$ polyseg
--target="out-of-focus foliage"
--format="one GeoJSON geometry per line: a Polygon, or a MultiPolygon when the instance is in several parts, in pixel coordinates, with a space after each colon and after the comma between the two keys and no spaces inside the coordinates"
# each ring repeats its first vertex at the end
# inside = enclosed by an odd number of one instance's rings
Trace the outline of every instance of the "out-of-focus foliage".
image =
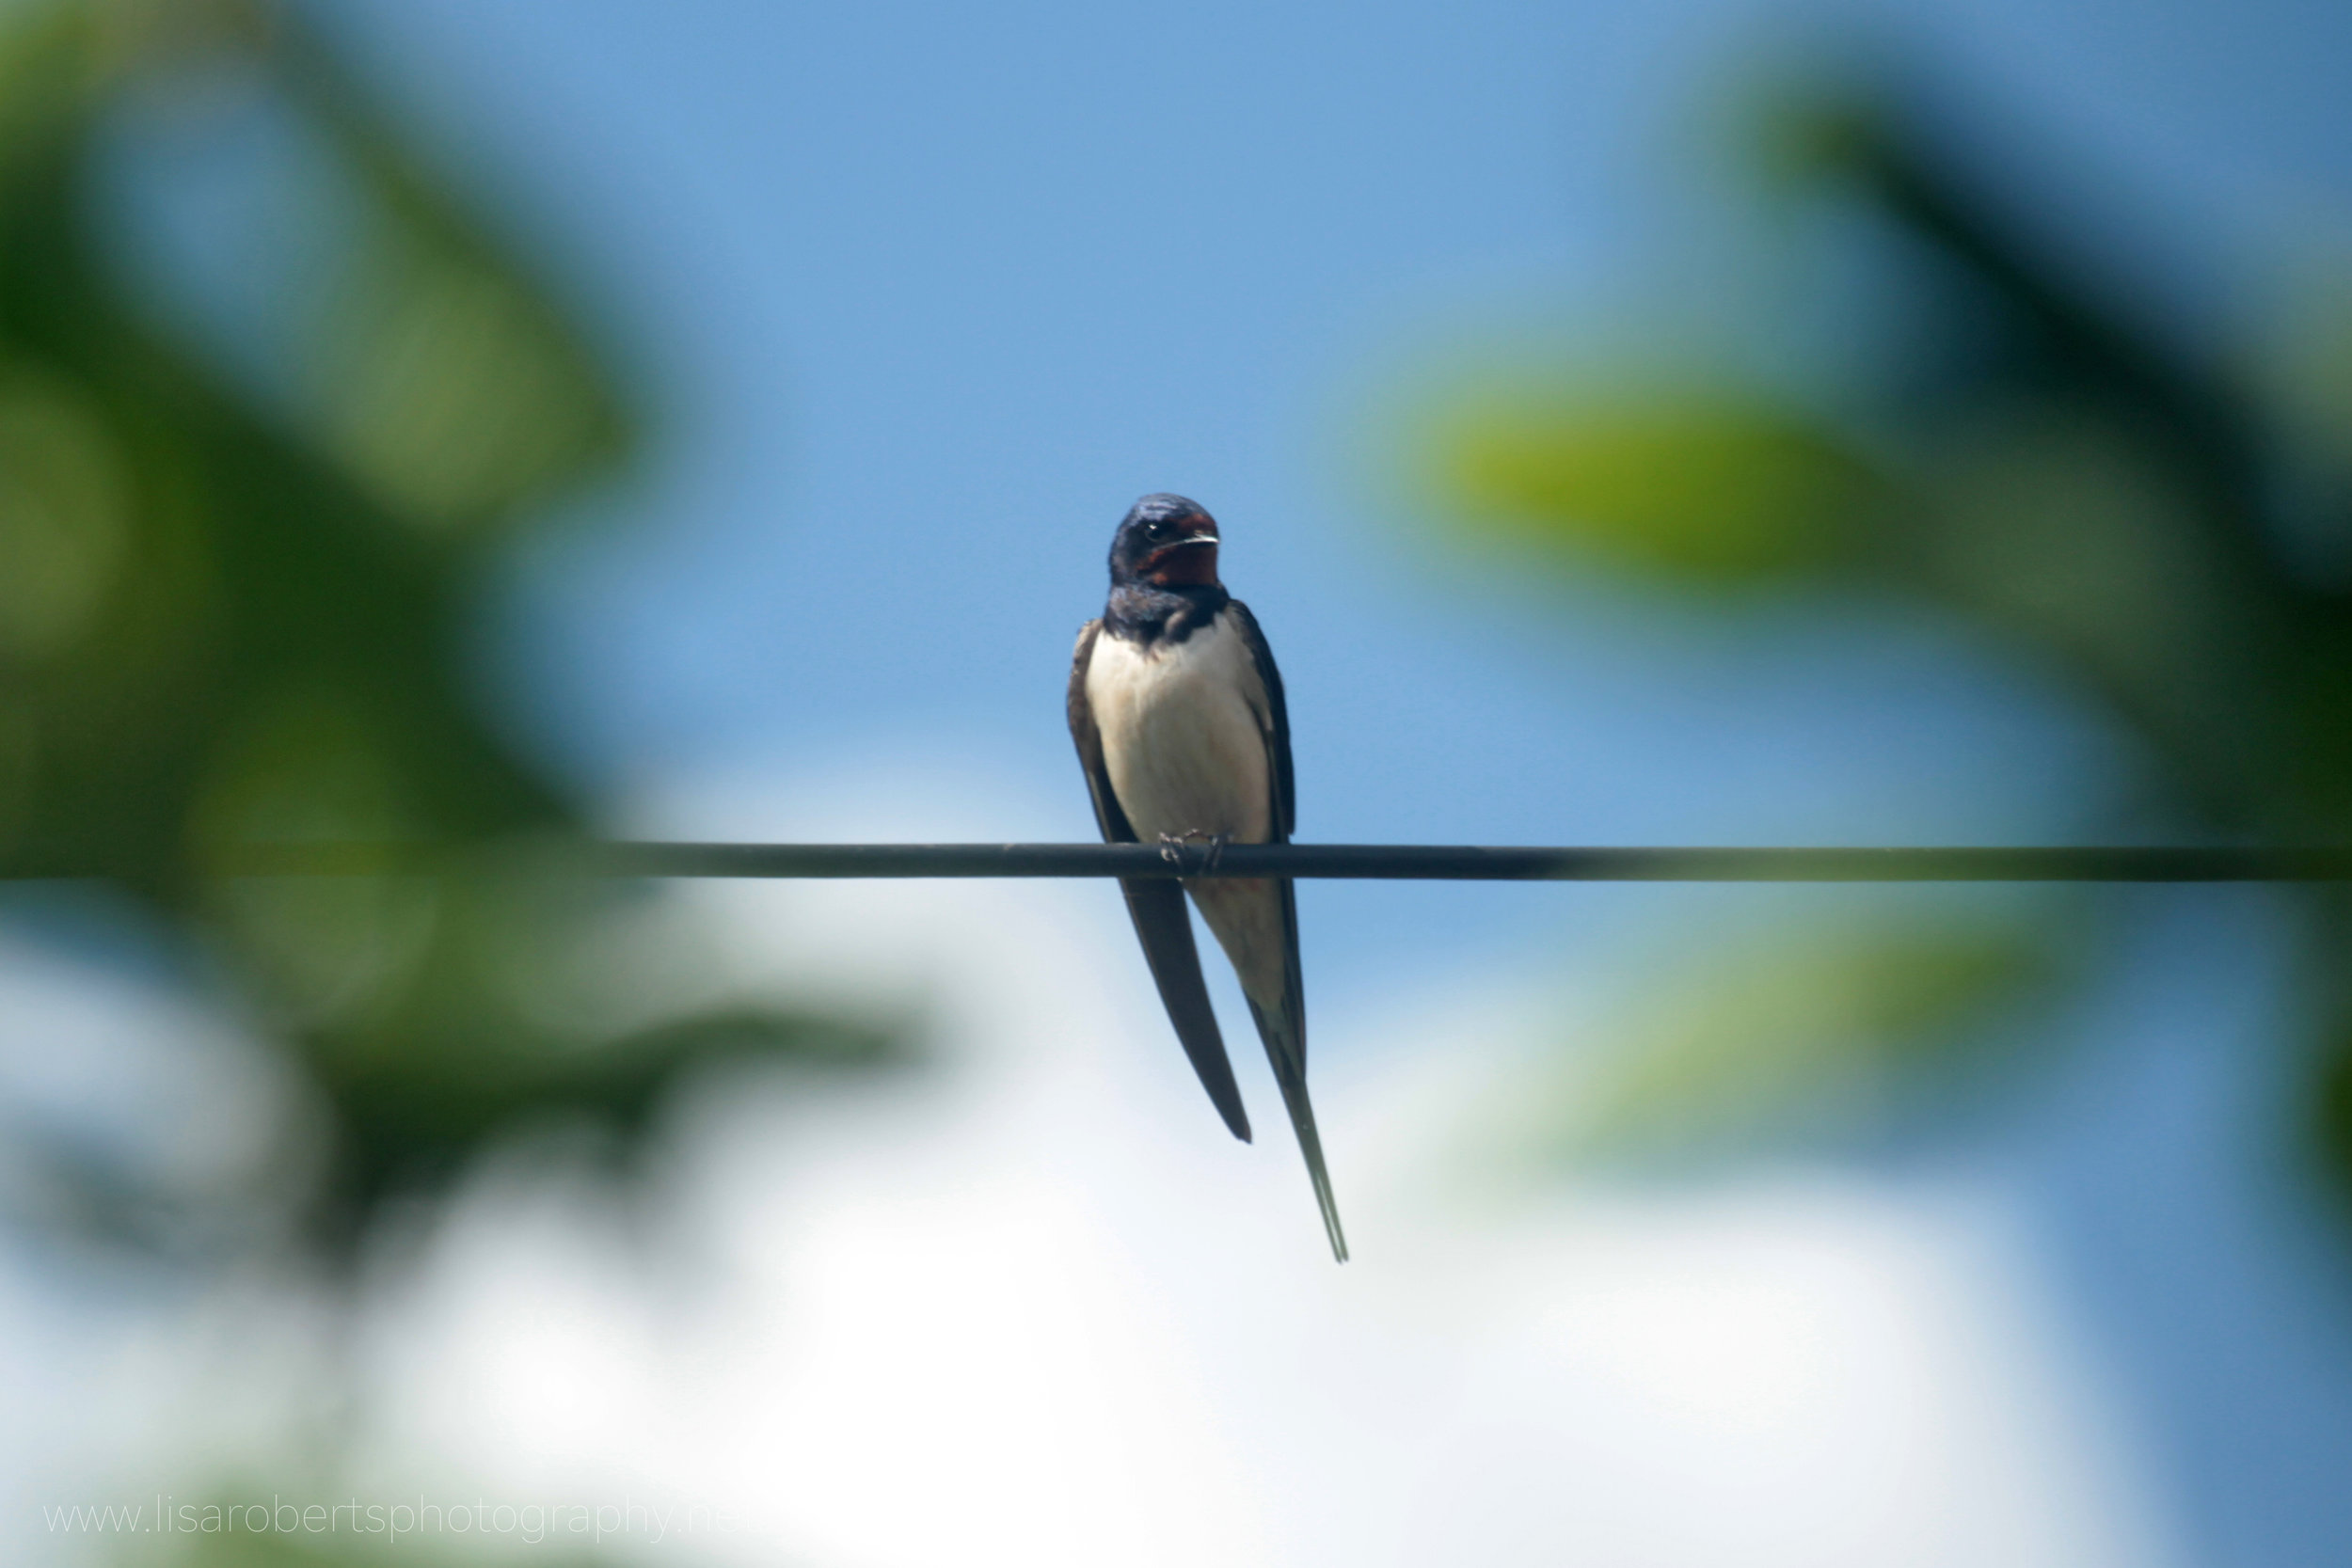
{"type": "Polygon", "coordinates": [[[1870,469],[1814,430],[1761,399],[1692,395],[1645,405],[1603,394],[1585,401],[1490,400],[1454,415],[1452,436],[1442,442],[1453,485],[1486,528],[1520,547],[1568,549],[1638,569],[1724,584],[1786,578],[1833,565],[1853,554],[1881,487],[1870,469]]]}
{"type": "MultiPolygon", "coordinates": [[[[596,958],[617,895],[529,870],[559,864],[583,830],[580,801],[485,724],[462,651],[485,575],[543,501],[612,468],[628,448],[629,420],[596,356],[541,286],[406,153],[390,127],[284,11],[225,0],[160,5],[63,0],[12,10],[0,36],[0,863],[18,875],[102,873],[173,939],[185,972],[226,991],[279,1053],[292,1086],[274,1185],[308,1184],[292,1254],[336,1274],[351,1260],[388,1197],[437,1196],[490,1140],[551,1115],[599,1121],[627,1146],[679,1075],[723,1057],[784,1053],[833,1061],[871,1055],[878,1040],[850,1026],[754,1007],[676,1017],[614,993],[628,979],[596,958]],[[189,74],[225,71],[273,100],[326,150],[353,197],[354,228],[316,315],[294,322],[294,394],[275,407],[144,307],[93,193],[108,119],[130,96],[189,74]],[[397,868],[335,878],[241,876],[249,847],[292,840],[410,846],[397,868]],[[433,847],[527,843],[493,875],[433,847]]],[[[138,1195],[106,1194],[103,1173],[57,1164],[50,1174],[80,1196],[40,1206],[94,1227],[138,1195]]]]}
{"type": "MultiPolygon", "coordinates": [[[[471,1568],[491,1559],[480,1549],[451,1548],[445,1541],[412,1537],[385,1544],[353,1544],[347,1531],[340,1541],[333,1534],[222,1533],[184,1536],[161,1559],[178,1568],[471,1568]]],[[[561,1540],[542,1533],[537,1544],[528,1544],[528,1560],[552,1568],[585,1568],[612,1560],[586,1550],[567,1549],[561,1540]]],[[[521,1541],[520,1532],[510,1532],[510,1539],[521,1541]]],[[[381,1538],[360,1535],[361,1543],[381,1538]]]]}
{"type": "MultiPolygon", "coordinates": [[[[1613,566],[1695,593],[1749,594],[1859,587],[1932,606],[2029,657],[2109,713],[2143,744],[2149,786],[2132,823],[2168,822],[2181,835],[2288,843],[2352,840],[2352,334],[2342,308],[2310,319],[2258,377],[2197,358],[2035,243],[2001,195],[2001,170],[1974,164],[1962,144],[1868,94],[1790,98],[1756,131],[1762,175],[1792,233],[1844,260],[1808,272],[1851,296],[1792,300],[1782,322],[1820,324],[1815,364],[1849,368],[1798,395],[1719,377],[1677,387],[1648,370],[1624,399],[1586,366],[1565,380],[1591,394],[1483,392],[1436,423],[1432,467],[1465,536],[1577,570],[1613,566]]],[[[1710,961],[1673,1008],[1748,1022],[1699,1029],[1667,1022],[1634,1102],[1699,1105],[1863,1034],[1889,1040],[1915,1032],[1903,1016],[1800,1019],[1710,961]]],[[[2352,900],[2337,890],[2298,891],[2312,1013],[2327,1041],[2312,1093],[2317,1144],[2339,1175],[2352,1180],[2352,900]]],[[[1931,986],[1904,980],[1907,958],[1882,976],[1897,995],[2011,991],[2024,975],[2014,961],[1974,964],[1957,948],[1927,961],[1931,986]]],[[[1837,975],[1815,974],[1820,1006],[1836,1012],[1861,991],[1837,975]]],[[[1872,968],[1868,942],[1847,957],[1872,968]]]]}
{"type": "Polygon", "coordinates": [[[1924,1078],[1947,1091],[1954,1067],[1977,1065],[1993,1029],[2061,979],[2075,958],[2037,922],[1995,914],[1903,910],[1865,924],[1845,920],[1796,923],[1699,946],[1677,983],[1628,1007],[1597,1058],[1577,1062],[1554,1092],[1521,1105],[1539,1148],[1574,1160],[1684,1161],[1797,1129],[1817,1135],[1846,1135],[1893,1111],[1924,1078]]]}

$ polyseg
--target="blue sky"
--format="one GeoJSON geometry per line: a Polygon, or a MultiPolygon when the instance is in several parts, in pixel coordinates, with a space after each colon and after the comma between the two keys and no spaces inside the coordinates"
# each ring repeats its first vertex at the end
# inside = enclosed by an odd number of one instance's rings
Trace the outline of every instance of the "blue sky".
{"type": "MultiPolygon", "coordinates": [[[[655,437],[644,469],[519,563],[493,641],[513,724],[613,798],[711,774],[817,778],[878,768],[973,785],[974,808],[902,832],[1083,839],[1091,828],[1060,715],[1071,635],[1100,606],[1109,531],[1137,493],[1177,488],[1220,516],[1228,582],[1256,609],[1284,666],[1295,727],[1303,838],[1449,842],[2003,842],[2070,834],[2115,773],[2111,741],[2031,682],[1881,608],[1722,627],[1593,594],[1551,609],[1434,550],[1399,476],[1415,390],[1480,357],[1540,358],[1550,344],[1632,339],[1741,271],[1708,214],[1704,124],[1713,90],[1830,26],[1741,3],[1122,7],[338,0],[324,10],[429,141],[576,284],[645,385],[655,437]]],[[[2265,1037],[2262,911],[2233,905],[2226,918],[2162,920],[2084,1035],[2101,1041],[2010,1141],[2045,1193],[2053,1245],[2080,1245],[2080,1289],[2150,1418],[2176,1434],[2248,1425],[2254,1440],[2175,1444],[2179,1464],[2216,1480],[2187,1506],[2206,1538],[2280,1563],[2344,1520],[2296,1461],[2344,1452],[2352,1416],[2294,1226],[2248,1243],[2247,1149],[2213,1116],[2260,1088],[2233,1045],[2265,1037]],[[2185,1243],[2152,1256],[2127,1240],[2163,1225],[2137,1181],[2157,1144],[2185,1243]],[[2194,1347],[2230,1335],[2225,1373],[2194,1347]]],[[[2352,240],[2352,116],[2343,107],[2352,9],[2322,0],[2253,6],[1947,0],[1851,8],[1857,31],[1895,38],[1982,115],[2021,189],[2090,204],[2068,242],[2193,341],[2217,341],[2279,277],[2352,240]]],[[[1732,895],[1628,890],[1322,888],[1304,892],[1307,968],[1321,1008],[1364,1011],[1416,976],[1515,954],[1531,968],[1628,922],[1692,912],[1732,895]]],[[[723,823],[742,834],[809,831],[784,816],[723,823]]]]}
{"type": "MultiPolygon", "coordinates": [[[[1867,615],[1760,641],[1656,622],[1603,598],[1559,616],[1433,550],[1406,484],[1412,399],[1451,367],[1596,335],[1638,339],[1727,270],[1688,243],[1708,230],[1703,126],[1714,94],[1789,40],[1749,9],[1711,3],[1642,7],[1051,8],[343,5],[335,13],[456,161],[598,297],[654,394],[657,456],[637,485],[595,509],[619,520],[533,561],[509,644],[537,740],[609,784],[718,767],[824,768],[849,756],[935,751],[941,769],[982,768],[1037,809],[1001,835],[1088,836],[1058,708],[1070,635],[1099,606],[1108,530],[1136,494],[1181,488],[1220,515],[1228,579],[1267,625],[1292,689],[1306,837],[1469,842],[1954,841],[2064,835],[2106,759],[2102,738],[2007,674],[1961,659],[1936,631],[1867,615]]],[[[2294,119],[2222,127],[2238,156],[2193,166],[2146,98],[2213,29],[2186,16],[2142,55],[2115,55],[2083,16],[2068,94],[2032,108],[2076,132],[2087,179],[2129,160],[2144,185],[2194,188],[2171,212],[2240,202],[2249,167],[2274,185],[2313,182],[2294,119]]],[[[1310,964],[1340,976],[1439,942],[1472,952],[1525,931],[1529,901],[1492,890],[1311,897],[1310,964]]],[[[1996,109],[2050,73],[2036,45],[2069,36],[2025,12],[1952,12],[1922,31],[1963,39],[1954,73],[1996,109]]],[[[2186,224],[2172,238],[2193,263],[2238,264],[2186,224]]],[[[2195,268],[2153,275],[2148,287],[2219,295],[2195,268]]],[[[2232,49],[2261,56],[2261,29],[2234,28],[2232,49]]]]}

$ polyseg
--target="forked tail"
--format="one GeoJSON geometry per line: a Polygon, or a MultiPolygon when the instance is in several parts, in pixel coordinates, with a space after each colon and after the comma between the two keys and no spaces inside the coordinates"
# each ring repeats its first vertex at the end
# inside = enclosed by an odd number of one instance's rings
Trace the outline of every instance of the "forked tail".
{"type": "Polygon", "coordinates": [[[1320,1212],[1336,1260],[1345,1262],[1349,1256],[1306,1083],[1303,1020],[1269,1013],[1250,998],[1250,1009],[1261,1035],[1308,1169],[1320,1212]]]}

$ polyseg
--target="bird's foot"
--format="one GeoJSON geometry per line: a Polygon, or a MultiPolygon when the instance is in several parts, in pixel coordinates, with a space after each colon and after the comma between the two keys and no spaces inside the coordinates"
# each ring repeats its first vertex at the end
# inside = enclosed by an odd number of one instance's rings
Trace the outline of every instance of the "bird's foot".
{"type": "Polygon", "coordinates": [[[1203,865],[1203,871],[1215,872],[1220,864],[1223,850],[1232,840],[1231,833],[1218,833],[1208,836],[1208,847],[1203,865]]]}
{"type": "Polygon", "coordinates": [[[1170,863],[1181,868],[1186,864],[1186,851],[1197,844],[1205,844],[1205,848],[1198,868],[1201,872],[1214,872],[1220,863],[1223,848],[1233,840],[1230,833],[1206,833],[1196,831],[1184,834],[1159,833],[1157,837],[1162,857],[1170,863]]]}

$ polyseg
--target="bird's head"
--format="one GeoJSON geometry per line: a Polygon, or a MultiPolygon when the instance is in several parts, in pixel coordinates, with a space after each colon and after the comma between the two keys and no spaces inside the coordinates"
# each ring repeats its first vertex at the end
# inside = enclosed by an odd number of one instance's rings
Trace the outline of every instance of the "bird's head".
{"type": "Polygon", "coordinates": [[[1146,584],[1163,588],[1185,586],[1212,587],[1217,585],[1217,537],[1216,523],[1200,506],[1184,497],[1164,493],[1145,496],[1127,513],[1115,536],[1108,560],[1113,585],[1146,584]]]}

